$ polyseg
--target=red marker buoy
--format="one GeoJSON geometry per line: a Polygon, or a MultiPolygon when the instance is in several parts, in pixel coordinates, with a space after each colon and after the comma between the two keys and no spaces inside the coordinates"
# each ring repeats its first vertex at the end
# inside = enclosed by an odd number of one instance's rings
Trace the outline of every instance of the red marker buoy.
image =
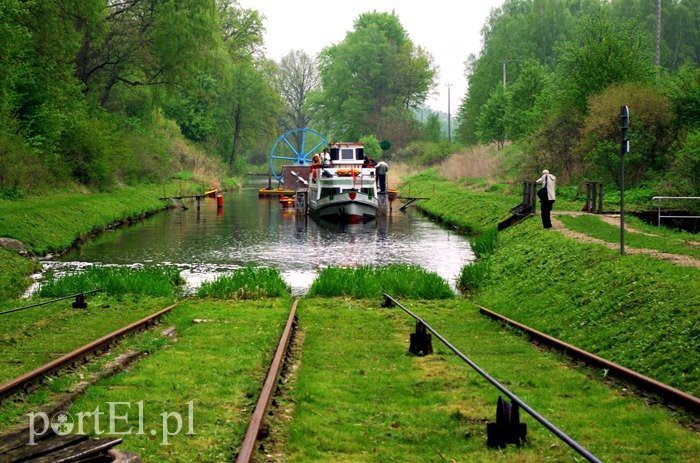
{"type": "Polygon", "coordinates": [[[217,208],[219,209],[223,208],[223,195],[219,194],[218,194],[216,198],[217,198],[217,208]]]}

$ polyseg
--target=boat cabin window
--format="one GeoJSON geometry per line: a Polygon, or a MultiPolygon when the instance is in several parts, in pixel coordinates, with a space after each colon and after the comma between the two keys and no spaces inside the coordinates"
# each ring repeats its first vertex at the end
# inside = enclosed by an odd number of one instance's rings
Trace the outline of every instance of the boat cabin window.
{"type": "Polygon", "coordinates": [[[320,197],[320,198],[331,197],[336,194],[340,194],[340,188],[321,188],[320,197]]]}
{"type": "Polygon", "coordinates": [[[330,153],[331,160],[339,160],[340,158],[340,149],[338,148],[330,148],[329,154],[330,153]]]}
{"type": "Polygon", "coordinates": [[[354,160],[354,150],[350,148],[351,149],[342,149],[341,152],[341,159],[346,160],[354,160]]]}
{"type": "Polygon", "coordinates": [[[356,151],[356,159],[359,160],[364,160],[365,158],[364,152],[364,148],[357,148],[356,151]]]}

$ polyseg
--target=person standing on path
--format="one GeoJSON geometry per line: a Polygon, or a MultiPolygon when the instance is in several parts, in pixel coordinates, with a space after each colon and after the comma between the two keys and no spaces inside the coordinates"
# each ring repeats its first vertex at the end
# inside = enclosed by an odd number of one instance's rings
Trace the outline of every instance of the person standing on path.
{"type": "Polygon", "coordinates": [[[375,167],[377,175],[378,184],[380,193],[386,193],[386,174],[389,169],[387,163],[382,160],[375,167]]]}
{"type": "Polygon", "coordinates": [[[537,193],[541,203],[541,212],[542,224],[545,229],[552,228],[551,219],[550,215],[556,198],[556,177],[548,172],[546,169],[542,171],[542,176],[535,182],[544,185],[537,193]]]}

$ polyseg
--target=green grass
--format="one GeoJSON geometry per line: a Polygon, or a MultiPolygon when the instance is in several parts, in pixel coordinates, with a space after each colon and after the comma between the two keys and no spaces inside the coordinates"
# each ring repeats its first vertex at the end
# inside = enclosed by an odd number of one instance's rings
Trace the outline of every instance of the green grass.
{"type": "MultiPolygon", "coordinates": [[[[696,348],[700,342],[700,269],[675,265],[649,256],[631,255],[620,257],[617,252],[600,245],[580,243],[553,230],[543,230],[537,217],[499,233],[498,244],[483,264],[464,267],[460,283],[476,302],[516,320],[647,375],[696,395],[700,394],[700,351],[696,348]]],[[[429,184],[434,184],[436,200],[422,202],[420,207],[430,210],[432,214],[443,214],[455,223],[479,225],[472,229],[483,230],[495,225],[504,206],[502,194],[477,193],[429,173],[423,174],[429,184]]],[[[682,235],[671,231],[661,231],[671,236],[682,235]]]]}
{"type": "Polygon", "coordinates": [[[275,297],[281,297],[289,295],[289,288],[282,278],[279,270],[275,268],[257,267],[248,266],[243,268],[235,270],[232,274],[220,276],[216,280],[203,283],[198,291],[199,297],[204,297],[222,299],[255,299],[275,297]]]}
{"type": "MultiPolygon", "coordinates": [[[[0,383],[32,370],[81,346],[172,304],[173,298],[149,298],[133,296],[125,296],[120,298],[88,297],[88,309],[74,309],[70,307],[71,301],[65,301],[0,316],[0,383]]],[[[8,302],[0,304],[0,311],[27,304],[28,300],[21,303],[12,303],[8,302]]]]}
{"type": "MultiPolygon", "coordinates": [[[[664,230],[663,235],[659,236],[652,236],[626,231],[625,236],[625,244],[630,247],[656,250],[667,253],[686,255],[700,259],[700,245],[694,245],[690,243],[686,233],[678,233],[679,237],[673,236],[674,232],[664,230]]],[[[620,228],[602,221],[599,217],[591,216],[571,216],[561,215],[560,219],[568,228],[611,243],[618,243],[620,238],[620,228]]],[[[700,237],[693,237],[695,242],[700,242],[700,237]]]]}
{"type": "Polygon", "coordinates": [[[0,301],[18,297],[30,283],[30,275],[39,269],[39,264],[32,260],[23,258],[18,254],[12,251],[0,247],[0,301]]]}
{"type": "Polygon", "coordinates": [[[500,234],[500,245],[489,258],[490,270],[474,299],[482,305],[599,355],[696,395],[700,394],[700,352],[697,348],[700,342],[700,269],[675,265],[643,255],[620,256],[618,252],[599,245],[580,243],[551,230],[543,230],[537,221],[529,220],[500,234]]]}
{"type": "MultiPolygon", "coordinates": [[[[414,321],[397,309],[378,309],[379,300],[305,299],[299,306],[303,343],[300,366],[286,406],[294,407],[293,417],[282,443],[286,461],[394,462],[492,461],[507,462],[572,461],[576,454],[522,412],[529,431],[528,445],[521,449],[490,450],[486,448],[485,421],[494,419],[497,391],[434,339],[435,355],[420,358],[407,355],[408,336],[415,326],[414,321]]],[[[627,462],[692,461],[700,450],[700,440],[696,432],[681,427],[671,413],[662,407],[649,407],[642,399],[621,395],[613,388],[562,361],[558,355],[541,351],[523,338],[509,334],[478,313],[472,304],[455,299],[448,301],[412,301],[407,305],[424,317],[474,360],[546,416],[605,461],[627,462]]]]}
{"type": "MultiPolygon", "coordinates": [[[[211,301],[188,301],[166,318],[165,323],[174,324],[178,334],[177,340],[139,361],[131,371],[108,378],[89,388],[85,396],[76,401],[70,411],[74,415],[79,412],[93,411],[98,406],[102,412],[109,409],[108,402],[129,402],[133,404],[129,423],[117,422],[117,431],[138,427],[135,403],[143,399],[146,435],[127,435],[119,449],[136,452],[145,462],[193,462],[232,461],[245,432],[253,405],[262,384],[289,310],[289,300],[278,300],[235,302],[211,301]],[[182,434],[170,438],[170,445],[162,445],[162,412],[180,412],[186,419],[188,401],[194,401],[194,435],[186,436],[187,422],[182,434]],[[193,323],[194,318],[207,320],[201,323],[193,323]]],[[[92,421],[86,420],[86,429],[94,428],[92,421]]]]}
{"type": "Polygon", "coordinates": [[[100,288],[107,294],[113,295],[128,294],[135,294],[164,297],[173,297],[179,293],[179,286],[182,282],[178,269],[174,267],[145,267],[141,268],[103,267],[94,266],[77,273],[59,277],[52,276],[43,282],[39,291],[39,295],[47,298],[63,296],[100,288]]]}
{"type": "Polygon", "coordinates": [[[380,297],[383,292],[399,297],[430,299],[445,299],[455,296],[446,281],[435,273],[425,270],[418,266],[402,264],[392,264],[386,266],[376,267],[366,266],[351,268],[344,268],[330,267],[323,270],[313,283],[309,291],[309,295],[329,297],[342,296],[349,296],[357,298],[380,297]]]}
{"type": "MultiPolygon", "coordinates": [[[[124,188],[109,192],[87,194],[63,193],[23,199],[15,201],[0,200],[0,236],[14,238],[23,242],[32,253],[39,254],[62,251],[72,246],[75,242],[112,224],[140,217],[145,214],[164,209],[169,204],[157,198],[162,196],[179,193],[179,185],[170,184],[165,187],[161,185],[147,185],[124,188]]],[[[191,184],[186,184],[182,187],[186,189],[195,188],[191,184]]]]}

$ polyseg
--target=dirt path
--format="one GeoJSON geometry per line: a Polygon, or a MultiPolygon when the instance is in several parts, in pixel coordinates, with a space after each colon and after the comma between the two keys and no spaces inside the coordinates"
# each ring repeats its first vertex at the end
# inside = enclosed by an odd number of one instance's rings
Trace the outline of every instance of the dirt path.
{"type": "MultiPolygon", "coordinates": [[[[578,216],[586,213],[571,211],[563,211],[553,214],[552,221],[553,227],[559,232],[580,242],[598,244],[615,250],[619,249],[619,244],[609,242],[569,229],[559,220],[557,216],[562,215],[578,216]]],[[[627,254],[645,254],[655,258],[667,261],[672,263],[678,265],[700,268],[700,260],[690,256],[662,252],[657,250],[631,247],[627,246],[625,249],[627,254]]],[[[613,215],[602,215],[601,218],[608,223],[615,224],[613,215]]],[[[633,228],[625,227],[628,232],[647,234],[637,230],[633,228]]],[[[652,236],[658,235],[646,234],[652,236]]]]}

